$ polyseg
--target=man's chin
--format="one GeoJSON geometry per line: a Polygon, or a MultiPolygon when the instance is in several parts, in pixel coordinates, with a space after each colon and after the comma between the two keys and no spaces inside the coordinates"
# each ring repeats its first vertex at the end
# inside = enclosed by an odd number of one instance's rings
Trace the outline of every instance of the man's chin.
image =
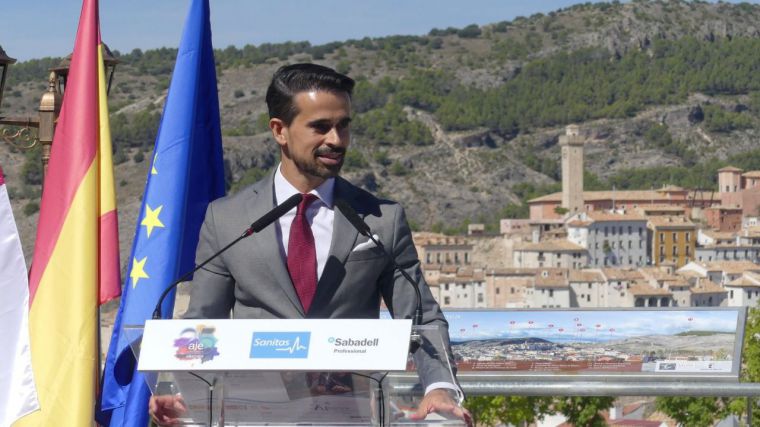
{"type": "Polygon", "coordinates": [[[301,169],[303,173],[317,177],[322,179],[326,179],[333,178],[338,176],[343,165],[342,161],[340,164],[332,165],[319,165],[316,167],[305,169],[301,169]]]}

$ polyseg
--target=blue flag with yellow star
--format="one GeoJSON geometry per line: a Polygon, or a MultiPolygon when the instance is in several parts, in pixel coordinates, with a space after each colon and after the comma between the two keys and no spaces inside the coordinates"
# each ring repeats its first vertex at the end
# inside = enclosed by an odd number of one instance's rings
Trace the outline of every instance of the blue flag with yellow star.
{"type": "MultiPolygon", "coordinates": [[[[127,325],[142,325],[149,319],[162,291],[179,277],[194,267],[194,256],[200,228],[209,202],[224,195],[225,190],[216,74],[211,37],[208,0],[192,0],[185,26],[154,150],[154,154],[144,193],[120,304],[107,356],[96,418],[101,424],[111,426],[146,426],[148,422],[148,402],[150,393],[143,376],[136,369],[136,363],[123,329],[127,325]]],[[[172,317],[174,298],[173,291],[162,304],[163,317],[172,317]]]]}

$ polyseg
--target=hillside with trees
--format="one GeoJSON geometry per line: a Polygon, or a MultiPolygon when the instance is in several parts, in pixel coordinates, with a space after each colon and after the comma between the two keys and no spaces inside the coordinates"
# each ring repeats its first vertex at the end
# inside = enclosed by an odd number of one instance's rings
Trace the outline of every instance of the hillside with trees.
{"type": "MultiPolygon", "coordinates": [[[[415,228],[452,232],[461,231],[468,222],[486,222],[492,231],[498,218],[526,216],[525,200],[557,190],[560,175],[558,137],[569,123],[579,124],[586,140],[587,189],[648,188],[669,184],[712,191],[715,187],[715,170],[729,163],[747,169],[760,169],[760,152],[756,147],[760,108],[760,5],[673,1],[635,1],[628,3],[586,3],[555,11],[481,26],[433,29],[425,36],[394,36],[345,41],[316,46],[299,41],[217,49],[216,56],[226,161],[230,192],[261,177],[277,163],[277,150],[267,131],[267,119],[263,98],[271,73],[281,65],[302,61],[318,62],[350,74],[358,81],[354,98],[353,149],[346,161],[345,175],[372,192],[402,201],[415,228]]],[[[177,49],[163,48],[125,53],[114,52],[120,61],[109,100],[123,236],[131,233],[177,49]]],[[[41,177],[38,152],[22,153],[5,146],[0,151],[23,229],[33,230],[41,177]]],[[[11,66],[3,111],[15,113],[34,113],[48,72],[61,58],[41,58],[11,66]]]]}

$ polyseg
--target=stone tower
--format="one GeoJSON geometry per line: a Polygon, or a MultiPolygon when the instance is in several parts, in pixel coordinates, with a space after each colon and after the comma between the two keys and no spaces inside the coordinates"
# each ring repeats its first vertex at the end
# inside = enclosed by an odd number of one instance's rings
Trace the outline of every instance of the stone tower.
{"type": "Polygon", "coordinates": [[[561,147],[562,155],[562,207],[568,210],[568,213],[572,214],[584,211],[583,186],[584,155],[583,150],[584,140],[579,134],[579,127],[576,125],[570,125],[566,127],[566,134],[559,137],[559,143],[561,147]]]}

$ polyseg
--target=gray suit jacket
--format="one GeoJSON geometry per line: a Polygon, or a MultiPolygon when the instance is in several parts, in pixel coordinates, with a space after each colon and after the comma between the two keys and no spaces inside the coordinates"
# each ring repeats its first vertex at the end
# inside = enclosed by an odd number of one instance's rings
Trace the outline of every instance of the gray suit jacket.
{"type": "MultiPolygon", "coordinates": [[[[231,310],[234,318],[378,318],[381,296],[394,318],[411,318],[415,309],[416,299],[413,288],[389,263],[377,247],[354,251],[355,246],[369,239],[358,233],[337,208],[334,214],[333,239],[326,264],[319,280],[310,312],[305,314],[281,256],[275,224],[241,241],[195,274],[191,287],[191,299],[185,318],[229,318],[231,310]]],[[[440,326],[444,340],[442,345],[434,345],[441,341],[429,334],[432,344],[414,355],[423,386],[440,381],[451,382],[451,374],[439,355],[446,354],[453,368],[454,364],[449,345],[447,323],[424,280],[405,214],[400,205],[380,199],[338,177],[335,182],[334,197],[344,199],[362,217],[396,259],[396,263],[420,284],[424,310],[423,323],[440,326]]],[[[269,174],[266,178],[230,196],[214,201],[209,205],[200,235],[195,262],[201,262],[237,237],[253,222],[275,206],[273,174],[269,174]]]]}

